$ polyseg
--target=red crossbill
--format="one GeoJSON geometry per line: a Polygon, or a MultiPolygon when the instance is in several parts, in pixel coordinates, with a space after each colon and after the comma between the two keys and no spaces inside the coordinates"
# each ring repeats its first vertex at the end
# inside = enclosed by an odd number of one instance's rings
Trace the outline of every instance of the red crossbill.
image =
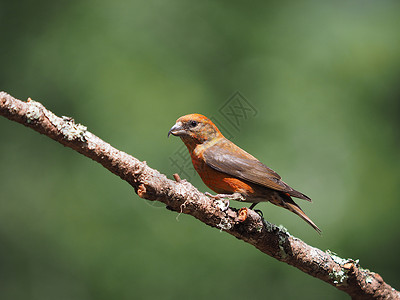
{"type": "Polygon", "coordinates": [[[180,137],[189,151],[193,165],[203,181],[210,189],[221,195],[216,195],[221,197],[232,196],[229,198],[236,199],[241,198],[242,201],[253,203],[250,207],[251,210],[258,202],[270,202],[278,206],[285,208],[299,216],[309,224],[319,233],[322,232],[293,200],[291,196],[305,200],[312,201],[309,197],[302,193],[295,190],[285,183],[278,174],[251,155],[224,137],[214,123],[205,116],[198,114],[190,114],[181,117],[177,120],[175,125],[169,131],[168,136],[171,134],[180,137]]]}

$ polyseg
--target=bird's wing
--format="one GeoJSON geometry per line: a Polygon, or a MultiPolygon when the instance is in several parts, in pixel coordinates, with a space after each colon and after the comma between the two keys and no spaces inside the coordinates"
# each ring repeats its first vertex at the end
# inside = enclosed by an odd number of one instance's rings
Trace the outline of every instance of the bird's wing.
{"type": "Polygon", "coordinates": [[[234,144],[227,139],[223,139],[206,149],[202,154],[206,164],[216,170],[247,181],[279,191],[287,193],[291,196],[311,201],[311,199],[305,195],[295,190],[281,180],[281,178],[278,174],[251,155],[234,144]]]}

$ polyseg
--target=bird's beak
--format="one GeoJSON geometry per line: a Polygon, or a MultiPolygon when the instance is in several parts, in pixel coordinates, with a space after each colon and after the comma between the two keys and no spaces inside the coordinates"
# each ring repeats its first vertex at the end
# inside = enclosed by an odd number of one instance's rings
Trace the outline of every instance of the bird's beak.
{"type": "Polygon", "coordinates": [[[168,135],[169,138],[170,134],[171,134],[175,136],[179,136],[185,134],[185,130],[183,129],[182,124],[181,122],[178,122],[169,130],[168,135]]]}

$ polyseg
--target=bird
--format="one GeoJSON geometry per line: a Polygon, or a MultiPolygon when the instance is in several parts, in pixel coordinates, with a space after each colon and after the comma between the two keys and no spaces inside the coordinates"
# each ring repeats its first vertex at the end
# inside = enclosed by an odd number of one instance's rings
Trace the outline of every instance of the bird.
{"type": "Polygon", "coordinates": [[[269,202],[280,207],[282,207],[296,214],[310,225],[321,235],[321,231],[318,227],[293,200],[292,197],[306,200],[311,202],[310,198],[304,194],[292,188],[282,180],[280,176],[253,156],[223,136],[223,135],[214,123],[207,117],[197,113],[181,116],[168,132],[168,137],[171,135],[179,137],[187,147],[194,167],[206,186],[218,194],[212,197],[217,199],[225,198],[252,203],[249,209],[253,209],[255,205],[261,202],[269,202]]]}

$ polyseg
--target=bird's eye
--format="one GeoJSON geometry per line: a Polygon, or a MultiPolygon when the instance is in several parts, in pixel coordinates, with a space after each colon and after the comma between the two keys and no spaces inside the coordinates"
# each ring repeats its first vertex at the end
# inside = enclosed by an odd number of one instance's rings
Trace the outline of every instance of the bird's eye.
{"type": "Polygon", "coordinates": [[[190,121],[189,125],[191,126],[189,127],[193,127],[192,128],[197,126],[198,122],[193,120],[194,121],[190,121]]]}

